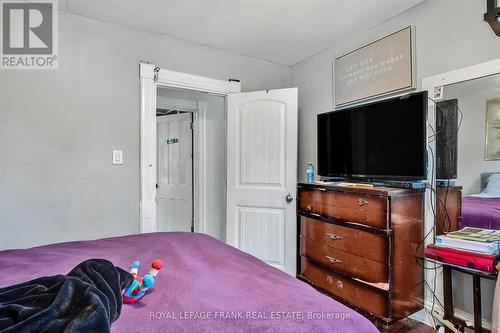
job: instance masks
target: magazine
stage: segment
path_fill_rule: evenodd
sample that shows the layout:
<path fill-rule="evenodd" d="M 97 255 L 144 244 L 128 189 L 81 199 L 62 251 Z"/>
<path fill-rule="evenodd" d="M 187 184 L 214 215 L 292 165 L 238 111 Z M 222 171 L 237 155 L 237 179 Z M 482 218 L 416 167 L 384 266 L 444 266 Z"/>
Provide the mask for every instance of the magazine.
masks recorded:
<path fill-rule="evenodd" d="M 479 228 L 470 227 L 466 227 L 460 230 L 452 232 L 446 234 L 446 237 L 450 237 L 465 240 L 480 242 L 500 242 L 500 230 L 485 229 Z"/>

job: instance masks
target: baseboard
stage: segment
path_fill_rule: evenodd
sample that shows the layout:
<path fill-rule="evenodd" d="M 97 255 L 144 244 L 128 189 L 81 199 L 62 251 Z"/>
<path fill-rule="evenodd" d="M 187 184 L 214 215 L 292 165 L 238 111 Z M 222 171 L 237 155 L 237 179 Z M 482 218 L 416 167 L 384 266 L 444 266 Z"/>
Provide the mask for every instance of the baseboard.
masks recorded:
<path fill-rule="evenodd" d="M 473 314 L 459 309 L 454 309 L 454 313 L 456 317 L 463 320 L 468 324 L 473 325 L 474 319 Z M 434 306 L 434 315 L 438 320 L 442 321 L 444 314 L 441 310 L 437 308 L 436 303 Z M 482 327 L 491 330 L 491 321 L 482 318 Z M 432 301 L 425 301 L 425 308 L 430 314 L 432 306 Z M 420 311 L 413 315 L 417 315 L 422 311 Z M 429 322 L 421 321 L 427 324 Z M 420 320 L 415 317 L 416 320 Z M 421 315 L 418 316 L 421 317 Z"/>

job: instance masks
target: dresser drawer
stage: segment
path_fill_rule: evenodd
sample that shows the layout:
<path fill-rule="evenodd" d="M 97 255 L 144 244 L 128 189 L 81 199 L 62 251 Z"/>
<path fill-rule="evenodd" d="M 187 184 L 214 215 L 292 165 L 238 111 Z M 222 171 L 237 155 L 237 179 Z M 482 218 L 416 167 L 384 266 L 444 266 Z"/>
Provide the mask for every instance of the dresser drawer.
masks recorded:
<path fill-rule="evenodd" d="M 388 292 L 341 276 L 332 272 L 327 271 L 305 259 L 302 259 L 302 276 L 317 286 L 359 308 L 384 318 L 388 316 Z"/>
<path fill-rule="evenodd" d="M 351 254 L 356 256 L 365 258 L 385 264 L 387 264 L 388 252 L 387 238 L 384 236 L 353 228 L 336 225 L 309 218 L 301 217 L 301 236 L 308 238 L 316 242 Z"/>
<path fill-rule="evenodd" d="M 387 198 L 384 197 L 347 193 L 336 191 L 328 191 L 321 188 L 311 189 L 301 188 L 299 194 L 299 210 L 331 218 L 344 220 L 382 229 L 387 228 Z"/>
<path fill-rule="evenodd" d="M 386 264 L 348 253 L 316 242 L 302 236 L 301 241 L 300 254 L 306 257 L 313 262 L 327 269 L 347 274 L 350 276 L 372 283 L 388 283 L 388 268 Z"/>

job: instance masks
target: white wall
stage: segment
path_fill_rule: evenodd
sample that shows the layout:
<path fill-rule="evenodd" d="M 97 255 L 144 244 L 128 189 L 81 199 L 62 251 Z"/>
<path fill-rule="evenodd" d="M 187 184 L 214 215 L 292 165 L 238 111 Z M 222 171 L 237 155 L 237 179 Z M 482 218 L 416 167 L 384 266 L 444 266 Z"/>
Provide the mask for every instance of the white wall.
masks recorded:
<path fill-rule="evenodd" d="M 206 232 L 211 235 L 225 242 L 226 238 L 226 108 L 225 99 L 220 97 L 207 95 L 203 100 L 207 103 L 206 120 L 206 161 L 207 165 L 206 172 L 206 178 L 207 182 L 206 187 Z"/>
<path fill-rule="evenodd" d="M 243 91 L 288 87 L 290 76 L 289 67 L 263 61 L 102 22 L 60 11 L 59 24 L 59 69 L 50 71 L 40 70 L 0 70 L 0 224 L 0 249 L 25 247 L 55 242 L 137 233 L 139 229 L 139 72 L 137 62 L 144 58 L 164 68 L 222 79 L 241 79 Z M 124 153 L 124 166 L 111 166 L 112 149 L 122 149 Z"/>
<path fill-rule="evenodd" d="M 486 5 L 484 0 L 427 0 L 419 5 L 375 27 L 367 29 L 365 33 L 355 36 L 346 36 L 347 41 L 326 50 L 293 66 L 291 70 L 292 86 L 299 86 L 299 180 L 305 180 L 305 169 L 308 161 L 316 162 L 316 114 L 332 110 L 332 62 L 334 58 L 404 26 L 412 25 L 416 26 L 416 44 L 417 80 L 419 87 L 422 78 L 500 57 L 500 38 L 495 35 L 487 23 L 482 20 Z"/>

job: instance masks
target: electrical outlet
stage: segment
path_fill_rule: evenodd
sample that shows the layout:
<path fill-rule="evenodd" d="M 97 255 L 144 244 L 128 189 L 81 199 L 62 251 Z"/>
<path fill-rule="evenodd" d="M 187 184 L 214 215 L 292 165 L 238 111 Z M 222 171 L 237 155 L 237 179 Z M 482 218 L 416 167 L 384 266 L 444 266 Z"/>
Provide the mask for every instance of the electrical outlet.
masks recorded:
<path fill-rule="evenodd" d="M 442 100 L 444 97 L 444 86 L 439 86 L 434 88 L 433 99 L 436 100 Z"/>

